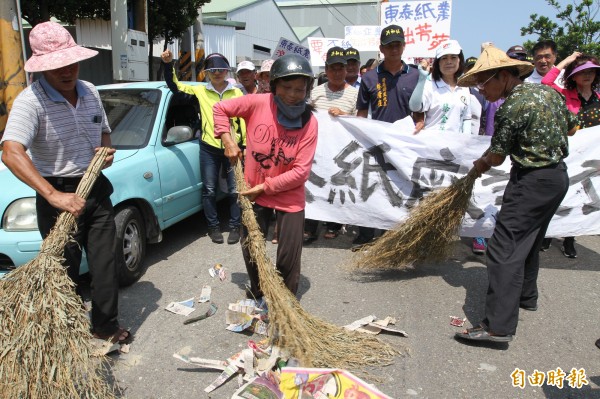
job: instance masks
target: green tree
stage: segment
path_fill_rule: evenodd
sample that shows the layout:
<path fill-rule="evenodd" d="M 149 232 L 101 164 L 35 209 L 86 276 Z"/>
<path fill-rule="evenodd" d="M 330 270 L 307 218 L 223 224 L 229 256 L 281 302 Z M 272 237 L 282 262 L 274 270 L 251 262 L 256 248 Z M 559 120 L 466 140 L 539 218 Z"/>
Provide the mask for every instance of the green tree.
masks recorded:
<path fill-rule="evenodd" d="M 21 8 L 22 18 L 34 26 L 42 22 L 49 21 L 52 16 L 59 20 L 70 24 L 74 24 L 77 18 L 101 18 L 106 20 L 110 20 L 110 0 L 96 0 L 92 1 L 70 0 L 21 0 Z"/>
<path fill-rule="evenodd" d="M 521 28 L 521 35 L 537 34 L 540 40 L 552 39 L 557 43 L 559 59 L 563 59 L 576 50 L 589 54 L 600 56 L 600 22 L 599 18 L 600 10 L 600 0 L 573 0 L 572 4 L 561 6 L 557 0 L 546 0 L 549 5 L 555 9 L 557 13 L 555 18 L 550 18 L 536 14 L 529 15 L 531 20 L 528 26 Z M 530 52 L 536 42 L 528 41 L 524 45 Z"/>
<path fill-rule="evenodd" d="M 149 41 L 152 42 L 157 39 L 164 37 L 165 43 L 171 43 L 173 39 L 180 38 L 190 26 L 194 24 L 199 14 L 198 10 L 205 4 L 212 0 L 147 0 L 148 14 L 148 29 Z M 150 76 L 153 76 L 152 64 L 153 48 L 150 46 Z"/>

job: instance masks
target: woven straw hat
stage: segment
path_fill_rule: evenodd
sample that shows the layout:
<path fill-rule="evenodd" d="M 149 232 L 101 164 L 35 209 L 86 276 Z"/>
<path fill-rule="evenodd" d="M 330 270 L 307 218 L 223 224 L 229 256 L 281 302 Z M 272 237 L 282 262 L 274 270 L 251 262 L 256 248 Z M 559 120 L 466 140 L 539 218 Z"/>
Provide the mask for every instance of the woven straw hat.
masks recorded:
<path fill-rule="evenodd" d="M 493 46 L 487 46 L 482 52 L 472 69 L 458 79 L 458 85 L 464 87 L 475 86 L 478 82 L 478 74 L 487 71 L 512 67 L 516 67 L 519 71 L 519 76 L 523 76 L 533 72 L 534 66 L 530 63 L 525 61 L 521 61 L 510 58 L 505 52 Z"/>

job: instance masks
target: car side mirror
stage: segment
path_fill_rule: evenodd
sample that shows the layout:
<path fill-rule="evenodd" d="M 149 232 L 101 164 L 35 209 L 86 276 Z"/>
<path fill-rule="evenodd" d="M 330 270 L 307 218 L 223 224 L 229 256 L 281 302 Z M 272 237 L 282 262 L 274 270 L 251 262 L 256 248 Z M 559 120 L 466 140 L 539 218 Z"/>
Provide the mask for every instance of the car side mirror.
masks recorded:
<path fill-rule="evenodd" d="M 181 143 L 190 140 L 194 137 L 192 129 L 188 126 L 174 126 L 168 130 L 164 143 L 167 146 Z"/>

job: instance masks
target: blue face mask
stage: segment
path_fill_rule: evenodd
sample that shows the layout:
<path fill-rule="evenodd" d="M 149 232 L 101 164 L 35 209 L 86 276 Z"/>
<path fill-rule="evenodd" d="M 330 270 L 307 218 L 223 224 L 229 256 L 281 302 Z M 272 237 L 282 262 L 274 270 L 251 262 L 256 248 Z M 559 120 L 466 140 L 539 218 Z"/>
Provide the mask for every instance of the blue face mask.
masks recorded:
<path fill-rule="evenodd" d="M 274 100 L 277 106 L 277 119 L 280 124 L 285 128 L 290 130 L 299 129 L 302 127 L 302 115 L 306 108 L 306 102 L 302 101 L 295 105 L 286 105 L 278 96 L 274 96 Z"/>

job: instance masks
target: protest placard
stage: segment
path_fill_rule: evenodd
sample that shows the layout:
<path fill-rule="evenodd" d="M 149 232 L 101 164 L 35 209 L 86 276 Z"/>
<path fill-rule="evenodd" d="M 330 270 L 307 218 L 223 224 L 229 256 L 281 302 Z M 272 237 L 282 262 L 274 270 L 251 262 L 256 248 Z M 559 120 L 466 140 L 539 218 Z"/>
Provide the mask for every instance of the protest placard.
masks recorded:
<path fill-rule="evenodd" d="M 312 66 L 324 66 L 327 50 L 332 47 L 338 46 L 345 49 L 353 46 L 350 42 L 345 39 L 334 38 L 310 37 L 306 40 L 308 40 L 310 52 L 310 61 Z"/>
<path fill-rule="evenodd" d="M 303 46 L 288 39 L 281 37 L 272 55 L 272 59 L 277 59 L 284 55 L 289 54 L 296 54 L 300 55 L 304 57 L 308 60 L 311 61 L 311 56 L 310 52 L 308 48 Z"/>
<path fill-rule="evenodd" d="M 345 42 L 352 43 L 352 47 L 360 51 L 379 51 L 380 37 L 382 27 L 380 26 L 354 25 L 356 26 L 345 26 Z"/>
<path fill-rule="evenodd" d="M 403 53 L 403 58 L 433 57 L 438 46 L 445 41 L 450 40 L 450 27 L 452 12 L 452 0 L 428 0 L 426 1 L 389 1 L 381 4 L 381 25 L 384 27 L 391 24 L 399 25 L 403 28 L 406 46 Z"/>

